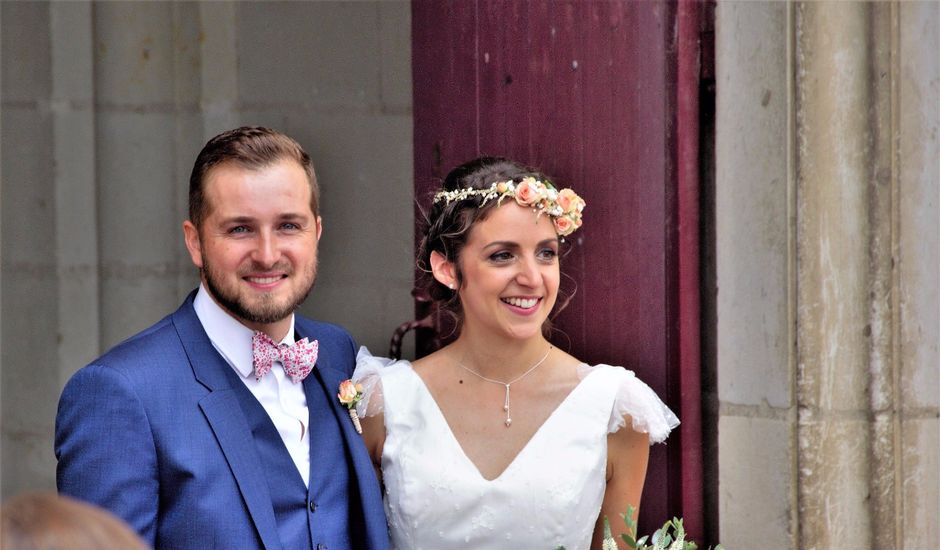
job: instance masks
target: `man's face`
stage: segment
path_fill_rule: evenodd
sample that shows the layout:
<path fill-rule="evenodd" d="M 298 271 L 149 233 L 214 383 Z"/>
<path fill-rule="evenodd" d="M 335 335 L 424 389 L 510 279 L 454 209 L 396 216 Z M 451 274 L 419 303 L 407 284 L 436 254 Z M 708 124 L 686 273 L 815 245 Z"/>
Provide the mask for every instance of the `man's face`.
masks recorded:
<path fill-rule="evenodd" d="M 281 160 L 260 169 L 248 169 L 231 162 L 212 168 L 207 175 L 204 192 L 208 212 L 198 229 L 189 220 L 183 224 L 186 244 L 194 264 L 201 269 L 202 280 L 216 301 L 249 328 L 259 330 L 282 324 L 305 299 L 314 284 L 317 266 L 317 246 L 322 228 L 320 219 L 310 208 L 311 189 L 302 166 L 291 160 Z"/>

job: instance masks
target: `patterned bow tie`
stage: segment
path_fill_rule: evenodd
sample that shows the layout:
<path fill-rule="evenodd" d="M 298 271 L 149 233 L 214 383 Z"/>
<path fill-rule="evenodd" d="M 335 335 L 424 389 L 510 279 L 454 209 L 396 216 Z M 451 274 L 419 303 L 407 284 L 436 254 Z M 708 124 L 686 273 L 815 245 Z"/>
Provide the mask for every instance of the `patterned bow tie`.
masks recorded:
<path fill-rule="evenodd" d="M 309 342 L 307 338 L 297 341 L 291 346 L 284 344 L 278 344 L 262 332 L 255 332 L 252 339 L 253 362 L 256 379 L 259 380 L 271 370 L 275 361 L 280 361 L 285 371 L 291 378 L 294 383 L 300 382 L 309 375 L 316 363 L 318 352 L 318 340 Z"/>

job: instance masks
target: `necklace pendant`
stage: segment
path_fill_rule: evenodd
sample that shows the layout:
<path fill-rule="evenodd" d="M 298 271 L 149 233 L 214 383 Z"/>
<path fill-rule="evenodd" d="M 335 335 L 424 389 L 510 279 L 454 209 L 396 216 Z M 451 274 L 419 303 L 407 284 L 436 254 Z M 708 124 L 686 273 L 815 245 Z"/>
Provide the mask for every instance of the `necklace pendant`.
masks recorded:
<path fill-rule="evenodd" d="M 506 414 L 506 418 L 504 423 L 507 428 L 511 427 L 512 421 L 510 410 L 510 398 L 511 384 L 523 379 L 545 362 L 554 347 L 550 346 L 548 350 L 542 358 L 521 375 L 507 382 L 505 382 L 488 378 L 469 368 L 459 361 L 457 362 L 457 366 L 475 376 L 487 382 L 495 384 L 503 385 L 505 390 L 504 397 L 504 402 L 503 409 Z M 460 383 L 464 383 L 461 378 Z"/>

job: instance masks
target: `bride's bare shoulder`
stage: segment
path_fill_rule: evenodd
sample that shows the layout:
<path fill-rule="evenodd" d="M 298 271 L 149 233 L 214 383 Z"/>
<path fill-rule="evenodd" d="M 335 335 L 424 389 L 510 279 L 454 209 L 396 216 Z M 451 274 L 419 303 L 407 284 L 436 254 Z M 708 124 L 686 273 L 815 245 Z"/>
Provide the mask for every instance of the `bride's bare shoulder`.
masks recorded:
<path fill-rule="evenodd" d="M 558 363 L 563 365 L 568 368 L 576 367 L 584 363 L 582 361 L 563 350 L 556 348 L 554 352 L 558 354 L 557 359 Z"/>
<path fill-rule="evenodd" d="M 417 360 L 412 362 L 413 369 L 422 376 L 431 372 L 440 371 L 442 367 L 451 362 L 448 347 L 445 347 Z"/>

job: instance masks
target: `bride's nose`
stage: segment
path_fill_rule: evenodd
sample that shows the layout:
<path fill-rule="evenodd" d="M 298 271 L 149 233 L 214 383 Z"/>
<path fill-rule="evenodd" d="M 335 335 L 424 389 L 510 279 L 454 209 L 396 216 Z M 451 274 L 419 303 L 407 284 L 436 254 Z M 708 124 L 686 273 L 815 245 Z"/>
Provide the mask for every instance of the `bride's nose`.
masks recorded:
<path fill-rule="evenodd" d="M 537 262 L 534 258 L 525 258 L 518 264 L 519 268 L 516 276 L 516 280 L 520 285 L 532 288 L 539 287 L 542 283 L 542 275 Z"/>

